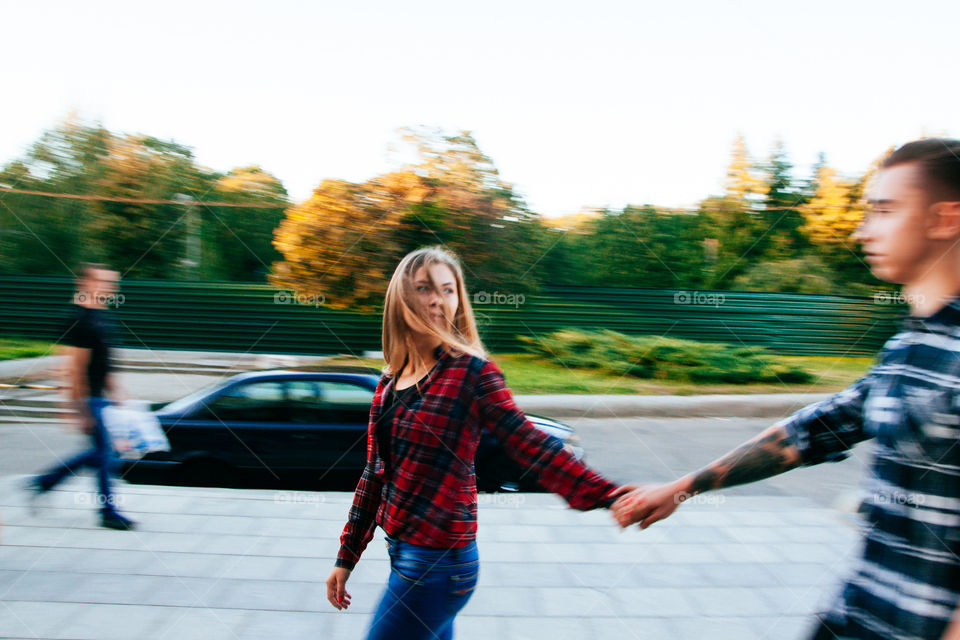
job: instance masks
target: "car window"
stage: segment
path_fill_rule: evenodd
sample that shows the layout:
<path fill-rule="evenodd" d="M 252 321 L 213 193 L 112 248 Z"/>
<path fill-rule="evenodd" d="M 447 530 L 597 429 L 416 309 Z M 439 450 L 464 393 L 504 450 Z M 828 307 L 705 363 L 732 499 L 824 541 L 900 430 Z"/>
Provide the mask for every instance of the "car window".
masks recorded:
<path fill-rule="evenodd" d="M 286 383 L 287 397 L 288 401 L 292 404 L 303 404 L 312 405 L 320 401 L 320 391 L 317 385 L 314 381 L 293 381 Z"/>
<path fill-rule="evenodd" d="M 179 412 L 188 408 L 197 401 L 210 395 L 214 390 L 223 385 L 223 381 L 219 381 L 213 384 L 208 385 L 190 394 L 162 406 L 161 409 L 166 412 Z"/>
<path fill-rule="evenodd" d="M 287 383 L 288 402 L 292 421 L 304 423 L 367 423 L 374 392 L 354 383 L 338 381 L 315 380 L 313 381 L 291 381 Z"/>
<path fill-rule="evenodd" d="M 315 381 L 288 381 L 286 385 L 288 412 L 289 418 L 292 422 L 301 423 L 316 423 L 317 419 L 320 400 L 320 391 Z"/>
<path fill-rule="evenodd" d="M 260 382 L 241 383 L 227 390 L 207 405 L 208 410 L 217 418 L 224 421 L 281 422 L 287 420 L 283 382 L 264 381 Z"/>

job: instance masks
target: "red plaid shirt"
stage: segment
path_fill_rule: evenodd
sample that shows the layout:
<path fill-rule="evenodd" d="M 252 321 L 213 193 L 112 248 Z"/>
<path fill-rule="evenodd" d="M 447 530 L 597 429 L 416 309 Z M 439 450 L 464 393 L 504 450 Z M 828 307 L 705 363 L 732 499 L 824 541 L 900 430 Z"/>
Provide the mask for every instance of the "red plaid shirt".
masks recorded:
<path fill-rule="evenodd" d="M 392 450 L 388 474 L 376 446 L 375 427 L 385 394 L 389 392 L 394 378 L 385 376 L 380 380 L 373 400 L 368 427 L 367 464 L 356 489 L 347 524 L 343 530 L 336 566 L 352 569 L 372 537 L 378 524 L 391 536 L 413 544 L 436 548 L 459 548 L 475 540 L 477 524 L 477 494 L 473 462 L 483 426 L 504 445 L 505 452 L 537 476 L 541 485 L 565 498 L 571 506 L 582 511 L 612 505 L 611 493 L 618 487 L 584 465 L 562 446 L 561 441 L 536 428 L 516 405 L 497 364 L 471 355 L 453 356 L 438 348 L 438 363 L 422 387 L 423 397 L 415 396 L 406 407 L 396 406 L 397 416 L 392 422 Z"/>

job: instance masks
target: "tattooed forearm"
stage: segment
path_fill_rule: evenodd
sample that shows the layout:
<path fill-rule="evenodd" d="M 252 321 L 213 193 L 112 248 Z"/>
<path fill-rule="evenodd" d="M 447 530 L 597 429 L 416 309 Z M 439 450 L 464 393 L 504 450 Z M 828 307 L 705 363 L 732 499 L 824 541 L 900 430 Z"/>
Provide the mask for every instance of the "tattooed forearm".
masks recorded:
<path fill-rule="evenodd" d="M 748 442 L 692 475 L 690 482 L 690 493 L 696 493 L 744 484 L 767 478 L 797 467 L 801 464 L 799 453 L 789 442 L 785 430 L 776 424 Z"/>

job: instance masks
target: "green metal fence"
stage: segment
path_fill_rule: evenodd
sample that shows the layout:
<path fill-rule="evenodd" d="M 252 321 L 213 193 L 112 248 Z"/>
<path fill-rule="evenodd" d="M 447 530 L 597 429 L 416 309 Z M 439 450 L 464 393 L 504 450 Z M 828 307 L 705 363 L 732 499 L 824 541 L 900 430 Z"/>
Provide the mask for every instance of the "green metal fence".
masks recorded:
<path fill-rule="evenodd" d="M 538 335 L 564 327 L 605 328 L 631 334 L 649 334 L 768 347 L 785 354 L 830 355 L 873 355 L 894 331 L 896 318 L 904 313 L 901 306 L 863 297 L 748 292 L 582 287 L 549 287 L 537 295 L 516 295 L 499 292 L 474 292 L 472 299 L 482 336 L 489 349 L 496 352 L 520 350 L 518 335 Z M 293 294 L 267 285 L 205 282 L 124 281 L 114 309 L 124 346 L 169 349 L 310 354 L 353 353 L 380 349 L 380 315 L 331 310 L 312 298 L 300 305 Z M 0 335 L 59 340 L 72 294 L 71 280 L 61 277 L 0 276 Z"/>

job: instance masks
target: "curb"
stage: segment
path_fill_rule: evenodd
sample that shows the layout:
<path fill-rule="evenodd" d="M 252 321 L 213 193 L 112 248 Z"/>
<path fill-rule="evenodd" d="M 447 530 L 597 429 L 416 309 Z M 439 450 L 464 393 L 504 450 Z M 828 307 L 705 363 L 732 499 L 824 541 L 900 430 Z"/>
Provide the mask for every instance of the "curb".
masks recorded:
<path fill-rule="evenodd" d="M 8 382 L 12 383 L 29 381 L 41 377 L 48 377 L 59 362 L 60 356 L 53 355 L 0 361 L 0 382 Z"/>
<path fill-rule="evenodd" d="M 830 397 L 829 393 L 775 394 L 666 396 L 608 395 L 583 396 L 573 395 L 516 395 L 515 399 L 519 407 L 528 413 L 541 414 L 559 418 L 599 418 L 658 417 L 669 418 L 702 417 L 779 418 L 787 416 L 803 407 Z"/>

